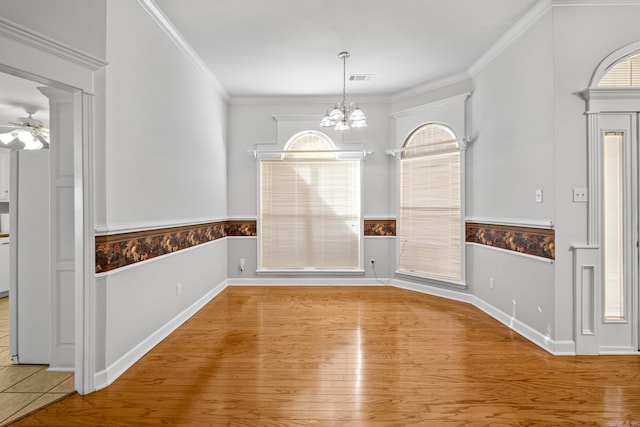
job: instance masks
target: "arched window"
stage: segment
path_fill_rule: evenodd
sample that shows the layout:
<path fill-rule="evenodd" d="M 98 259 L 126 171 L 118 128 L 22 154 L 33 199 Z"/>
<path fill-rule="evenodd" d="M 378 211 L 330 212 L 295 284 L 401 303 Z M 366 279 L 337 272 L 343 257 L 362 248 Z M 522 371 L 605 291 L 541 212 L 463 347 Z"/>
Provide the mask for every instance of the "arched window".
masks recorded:
<path fill-rule="evenodd" d="M 399 229 L 399 271 L 457 283 L 462 282 L 462 225 L 461 202 L 461 155 L 456 135 L 449 126 L 439 123 L 427 123 L 414 130 L 405 141 L 401 158 L 401 187 Z"/>
<path fill-rule="evenodd" d="M 640 87 L 640 52 L 620 60 L 611 66 L 597 84 L 597 87 Z"/>
<path fill-rule="evenodd" d="M 278 159 L 260 160 L 260 171 L 259 270 L 356 270 L 361 268 L 361 160 L 337 159 L 334 143 L 326 135 L 308 130 L 295 135 L 287 144 L 283 155 Z"/>

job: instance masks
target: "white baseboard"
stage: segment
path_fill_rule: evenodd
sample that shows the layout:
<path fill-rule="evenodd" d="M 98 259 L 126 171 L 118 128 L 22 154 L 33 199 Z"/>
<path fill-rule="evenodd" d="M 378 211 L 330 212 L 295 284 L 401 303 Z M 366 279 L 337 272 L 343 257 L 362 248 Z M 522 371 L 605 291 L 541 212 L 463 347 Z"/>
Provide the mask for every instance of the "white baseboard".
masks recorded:
<path fill-rule="evenodd" d="M 102 371 L 96 372 L 94 376 L 94 385 L 96 391 L 108 386 L 141 358 L 149 351 L 168 336 L 227 287 L 228 283 L 225 281 L 215 287 L 187 308 L 145 339 L 124 355 Z"/>
<path fill-rule="evenodd" d="M 444 288 L 422 283 L 409 282 L 403 280 L 393 279 L 390 284 L 395 287 L 418 292 L 430 295 L 446 298 L 452 300 L 468 303 L 472 303 L 473 295 L 466 292 L 459 291 L 454 289 L 450 289 Z"/>
<path fill-rule="evenodd" d="M 598 354 L 605 355 L 638 355 L 638 351 L 633 347 L 621 346 L 601 346 Z"/>
<path fill-rule="evenodd" d="M 572 341 L 555 341 L 539 332 L 517 319 L 515 319 L 481 299 L 469 293 L 437 287 L 426 284 L 418 284 L 410 282 L 398 280 L 392 280 L 390 285 L 400 288 L 446 298 L 453 300 L 471 304 L 503 324 L 546 351 L 554 355 L 575 355 L 575 343 Z"/>
<path fill-rule="evenodd" d="M 310 277 L 254 277 L 250 278 L 228 278 L 226 283 L 230 286 L 387 286 L 392 279 L 382 278 L 377 280 L 374 278 L 355 278 L 351 277 L 347 278 L 319 277 L 314 278 Z"/>

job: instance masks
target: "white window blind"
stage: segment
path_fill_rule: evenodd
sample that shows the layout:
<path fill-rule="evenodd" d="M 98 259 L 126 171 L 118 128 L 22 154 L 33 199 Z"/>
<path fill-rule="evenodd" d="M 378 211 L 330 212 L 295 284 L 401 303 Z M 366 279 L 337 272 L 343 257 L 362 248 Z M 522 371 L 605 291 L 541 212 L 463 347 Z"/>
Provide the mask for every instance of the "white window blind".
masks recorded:
<path fill-rule="evenodd" d="M 414 132 L 407 140 L 401 162 L 401 193 L 399 227 L 399 271 L 455 282 L 461 282 L 462 236 L 461 203 L 461 155 L 455 144 L 455 135 L 445 126 L 438 124 L 428 124 Z"/>
<path fill-rule="evenodd" d="M 261 192 L 260 199 L 260 269 L 330 269 L 339 270 L 360 268 L 361 205 L 360 198 L 360 160 L 345 160 L 327 159 L 327 153 L 319 153 L 316 159 L 309 159 L 310 153 L 294 155 L 287 153 L 282 160 L 261 160 L 260 165 Z M 300 150 L 310 147 L 290 144 Z"/>
<path fill-rule="evenodd" d="M 619 61 L 610 68 L 598 83 L 598 87 L 627 87 L 640 86 L 640 54 L 636 54 Z"/>
<path fill-rule="evenodd" d="M 624 211 L 625 204 L 624 199 L 624 134 L 619 132 L 607 132 L 604 134 L 603 153 L 603 226 L 604 282 L 604 304 L 605 318 L 618 320 L 625 319 L 625 307 L 624 246 L 625 242 Z"/>

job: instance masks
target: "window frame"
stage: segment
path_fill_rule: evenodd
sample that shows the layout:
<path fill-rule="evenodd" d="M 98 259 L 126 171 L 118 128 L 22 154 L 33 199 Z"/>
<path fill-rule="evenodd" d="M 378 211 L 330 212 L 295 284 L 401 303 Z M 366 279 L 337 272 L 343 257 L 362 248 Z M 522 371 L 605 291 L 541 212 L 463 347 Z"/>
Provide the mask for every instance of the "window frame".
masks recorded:
<path fill-rule="evenodd" d="M 299 137 L 311 134 L 319 137 L 330 145 L 331 150 L 326 150 L 334 154 L 333 159 L 319 159 L 323 160 L 346 161 L 359 161 L 359 169 L 360 199 L 359 211 L 358 260 L 358 267 L 345 269 L 339 268 L 277 268 L 263 267 L 262 262 L 262 172 L 262 162 L 264 158 L 259 159 L 256 163 L 257 207 L 258 214 L 256 223 L 257 229 L 257 262 L 256 275 L 273 276 L 316 276 L 320 275 L 327 276 L 364 276 L 364 243 L 363 188 L 364 172 L 363 157 L 354 158 L 353 153 L 345 153 L 340 151 L 333 140 L 324 133 L 313 130 L 305 130 L 292 135 L 284 145 L 283 150 L 271 158 L 284 160 L 288 150 Z"/>
<path fill-rule="evenodd" d="M 461 138 L 454 127 L 442 121 L 432 120 L 422 122 L 413 128 L 402 141 L 400 150 L 396 150 L 396 183 L 397 195 L 396 200 L 398 224 L 398 233 L 396 241 L 396 261 L 395 276 L 402 279 L 408 279 L 412 281 L 427 284 L 467 289 L 466 276 L 466 253 L 465 230 L 466 208 L 466 151 L 467 145 L 465 139 Z M 401 221 L 402 181 L 402 165 L 403 157 L 401 154 L 405 151 L 407 142 L 420 130 L 429 125 L 437 125 L 442 126 L 449 130 L 454 136 L 460 156 L 460 220 L 459 224 L 460 242 L 460 281 L 449 280 L 417 272 L 399 269 L 403 243 L 401 242 L 400 235 L 402 226 Z"/>

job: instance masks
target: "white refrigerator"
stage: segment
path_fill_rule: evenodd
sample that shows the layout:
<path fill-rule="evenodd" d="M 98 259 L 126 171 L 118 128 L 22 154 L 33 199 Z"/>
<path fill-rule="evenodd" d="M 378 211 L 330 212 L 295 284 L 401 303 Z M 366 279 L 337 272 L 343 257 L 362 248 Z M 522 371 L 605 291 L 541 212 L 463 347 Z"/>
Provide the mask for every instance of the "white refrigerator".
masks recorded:
<path fill-rule="evenodd" d="M 14 363 L 27 364 L 49 364 L 51 351 L 50 338 L 51 312 L 50 221 L 50 181 L 49 150 L 22 150 L 11 152 L 10 227 L 10 286 L 9 293 L 10 315 L 10 350 Z"/>

